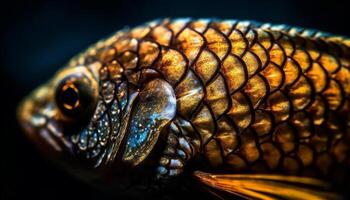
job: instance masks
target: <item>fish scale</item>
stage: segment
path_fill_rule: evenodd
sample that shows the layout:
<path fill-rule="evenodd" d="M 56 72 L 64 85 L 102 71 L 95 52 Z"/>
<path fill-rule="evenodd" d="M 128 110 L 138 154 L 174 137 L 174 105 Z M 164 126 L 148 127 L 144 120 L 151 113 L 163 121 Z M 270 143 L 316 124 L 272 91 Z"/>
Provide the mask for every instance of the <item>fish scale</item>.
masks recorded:
<path fill-rule="evenodd" d="M 107 67 L 118 64 L 124 68 L 129 82 L 138 85 L 151 77 L 160 77 L 172 84 L 177 100 L 177 120 L 190 122 L 193 139 L 199 141 L 199 150 L 209 162 L 213 169 L 228 169 L 238 171 L 264 172 L 311 175 L 316 171 L 323 175 L 328 175 L 333 166 L 350 162 L 348 155 L 349 149 L 349 125 L 345 122 L 349 121 L 350 72 L 349 39 L 312 30 L 244 21 L 200 20 L 181 19 L 175 20 L 166 19 L 148 23 L 130 30 L 123 30 L 89 48 L 86 52 L 71 60 L 69 66 L 101 64 Z"/>

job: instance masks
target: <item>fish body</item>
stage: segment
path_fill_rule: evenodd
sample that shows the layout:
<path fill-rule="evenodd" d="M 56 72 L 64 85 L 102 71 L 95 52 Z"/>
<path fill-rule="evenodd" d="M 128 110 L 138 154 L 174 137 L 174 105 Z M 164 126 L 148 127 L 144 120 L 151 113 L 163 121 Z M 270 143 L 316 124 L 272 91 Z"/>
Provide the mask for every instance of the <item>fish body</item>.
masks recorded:
<path fill-rule="evenodd" d="M 58 152 L 67 152 L 72 157 L 79 157 L 79 162 L 86 163 L 88 170 L 115 171 L 121 164 L 133 168 L 150 167 L 154 178 L 165 179 L 181 176 L 186 171 L 202 171 L 219 174 L 268 174 L 290 177 L 301 177 L 300 182 L 305 183 L 305 176 L 328 181 L 343 174 L 339 169 L 350 165 L 349 149 L 350 145 L 349 113 L 350 75 L 350 39 L 313 30 L 245 21 L 198 19 L 165 19 L 151 22 L 135 28 L 121 30 L 92 46 L 71 60 L 64 69 L 20 106 L 19 117 L 30 136 L 46 142 Z M 219 175 L 214 177 L 198 172 L 196 177 L 206 184 L 236 194 L 241 192 L 231 191 L 232 187 L 217 187 L 216 180 L 227 180 Z M 33 132 L 33 121 L 40 122 L 37 112 L 48 132 L 39 134 Z M 90 88 L 83 102 L 80 92 L 85 84 Z M 74 91 L 80 94 L 78 104 L 73 97 Z M 253 177 L 273 181 L 271 177 Z M 264 198 L 243 192 L 245 196 Z M 76 120 L 83 116 L 90 116 L 85 120 Z M 190 162 L 196 169 L 186 168 Z"/>

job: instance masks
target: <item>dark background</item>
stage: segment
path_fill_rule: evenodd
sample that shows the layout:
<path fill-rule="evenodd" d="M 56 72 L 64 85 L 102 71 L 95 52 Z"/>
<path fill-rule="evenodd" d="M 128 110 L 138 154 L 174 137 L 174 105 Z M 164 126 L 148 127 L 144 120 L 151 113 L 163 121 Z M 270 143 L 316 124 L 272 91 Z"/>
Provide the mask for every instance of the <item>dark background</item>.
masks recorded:
<path fill-rule="evenodd" d="M 2 2 L 0 8 L 0 43 L 1 47 L 0 58 L 0 152 L 0 188 L 1 194 L 0 199 L 21 199 L 26 198 L 47 199 L 104 199 L 109 197 L 68 175 L 43 158 L 21 133 L 15 119 L 15 109 L 20 99 L 38 85 L 47 79 L 71 57 L 95 41 L 127 25 L 132 26 L 157 18 L 168 17 L 212 17 L 234 19 L 253 19 L 258 21 L 276 23 L 283 23 L 305 27 L 315 28 L 337 34 L 350 35 L 350 27 L 349 6 L 344 2 L 332 0 L 326 2 L 316 1 L 269 0 L 264 1 L 242 0 L 238 1 L 204 0 L 135 1 L 129 0 L 122 0 L 108 1 L 101 0 L 97 1 L 76 1 L 72 2 L 56 1 L 12 1 Z"/>

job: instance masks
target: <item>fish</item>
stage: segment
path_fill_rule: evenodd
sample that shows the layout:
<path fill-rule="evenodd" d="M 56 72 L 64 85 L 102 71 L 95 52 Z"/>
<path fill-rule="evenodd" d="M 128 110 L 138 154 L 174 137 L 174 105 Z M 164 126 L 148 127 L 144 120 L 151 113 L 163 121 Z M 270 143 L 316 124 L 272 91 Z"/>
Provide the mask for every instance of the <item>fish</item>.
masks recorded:
<path fill-rule="evenodd" d="M 49 80 L 30 94 L 18 107 L 18 120 L 26 135 L 47 157 L 75 176 L 96 185 L 104 184 L 123 194 L 143 194 L 148 187 L 160 189 L 178 180 L 192 180 L 216 199 L 342 199 L 334 184 L 334 179 L 344 178 L 350 163 L 350 38 L 311 29 L 251 21 L 183 18 L 175 19 L 157 19 L 132 28 L 127 27 L 97 42 L 73 58 Z"/>

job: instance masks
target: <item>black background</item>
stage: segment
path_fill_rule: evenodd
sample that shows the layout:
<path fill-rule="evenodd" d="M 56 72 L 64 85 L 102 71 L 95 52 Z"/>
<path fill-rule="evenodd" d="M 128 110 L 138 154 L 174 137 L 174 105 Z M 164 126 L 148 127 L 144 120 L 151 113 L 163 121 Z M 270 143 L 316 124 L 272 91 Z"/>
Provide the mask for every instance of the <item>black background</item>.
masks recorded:
<path fill-rule="evenodd" d="M 134 26 L 153 19 L 165 17 L 212 17 L 232 19 L 253 19 L 258 21 L 276 23 L 283 23 L 305 27 L 315 28 L 337 34 L 350 35 L 350 26 L 349 7 L 345 2 L 332 0 L 326 2 L 312 1 L 272 0 L 268 1 L 250 0 L 231 1 L 211 0 L 196 0 L 142 1 L 122 0 L 108 1 L 101 0 L 97 1 L 76 1 L 72 2 L 56 1 L 9 1 L 1 3 L 0 49 L 0 125 L 0 183 L 1 199 L 22 199 L 26 198 L 47 199 L 105 199 L 109 197 L 68 175 L 43 158 L 21 133 L 15 118 L 15 109 L 19 101 L 35 87 L 47 79 L 71 57 L 95 41 L 127 25 Z"/>

